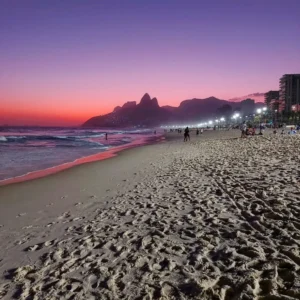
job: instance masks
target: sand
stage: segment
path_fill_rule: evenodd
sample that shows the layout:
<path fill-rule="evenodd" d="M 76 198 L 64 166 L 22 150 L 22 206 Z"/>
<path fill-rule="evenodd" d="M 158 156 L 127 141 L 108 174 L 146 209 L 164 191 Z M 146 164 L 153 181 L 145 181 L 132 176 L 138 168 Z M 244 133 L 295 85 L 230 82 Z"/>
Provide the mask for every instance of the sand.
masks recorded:
<path fill-rule="evenodd" d="M 239 131 L 223 132 L 207 132 L 187 143 L 178 140 L 177 134 L 170 134 L 167 142 L 126 151 L 117 157 L 104 161 L 84 165 L 44 178 L 0 188 L 0 239 L 1 243 L 0 262 L 0 299 L 118 299 L 300 299 L 300 217 L 299 160 L 300 136 L 265 135 L 238 140 Z"/>

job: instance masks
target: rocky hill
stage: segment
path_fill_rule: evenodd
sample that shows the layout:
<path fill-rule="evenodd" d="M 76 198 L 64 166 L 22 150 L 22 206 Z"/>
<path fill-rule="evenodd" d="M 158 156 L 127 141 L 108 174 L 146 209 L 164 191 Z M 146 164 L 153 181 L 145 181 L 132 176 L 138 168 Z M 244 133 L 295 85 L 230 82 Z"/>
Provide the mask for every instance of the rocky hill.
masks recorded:
<path fill-rule="evenodd" d="M 181 124 L 185 122 L 198 122 L 204 119 L 215 117 L 219 114 L 222 114 L 222 107 L 227 106 L 231 107 L 232 111 L 237 110 L 241 110 L 243 106 L 243 101 L 239 102 L 234 102 L 223 100 L 213 97 L 202 99 L 198 99 L 196 98 L 182 101 L 179 107 L 165 106 L 160 107 L 156 98 L 151 99 L 151 98 L 147 92 L 142 98 L 138 104 L 134 101 L 128 102 L 122 106 L 117 106 L 111 113 L 101 116 L 94 117 L 86 121 L 83 125 L 85 127 L 127 127 L 138 126 L 147 127 L 158 126 L 164 124 L 176 123 Z M 262 105 L 262 103 L 255 103 L 252 99 L 253 110 L 257 107 Z M 249 98 L 247 104 L 249 108 Z"/>

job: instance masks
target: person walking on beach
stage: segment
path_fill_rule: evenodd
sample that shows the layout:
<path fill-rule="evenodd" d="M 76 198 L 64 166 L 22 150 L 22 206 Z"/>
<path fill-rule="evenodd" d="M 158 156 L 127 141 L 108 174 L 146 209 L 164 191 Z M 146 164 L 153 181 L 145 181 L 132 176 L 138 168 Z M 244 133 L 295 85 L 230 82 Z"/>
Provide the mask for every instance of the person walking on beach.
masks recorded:
<path fill-rule="evenodd" d="M 185 142 L 189 140 L 190 140 L 189 129 L 190 128 L 186 127 L 184 133 L 184 142 Z"/>

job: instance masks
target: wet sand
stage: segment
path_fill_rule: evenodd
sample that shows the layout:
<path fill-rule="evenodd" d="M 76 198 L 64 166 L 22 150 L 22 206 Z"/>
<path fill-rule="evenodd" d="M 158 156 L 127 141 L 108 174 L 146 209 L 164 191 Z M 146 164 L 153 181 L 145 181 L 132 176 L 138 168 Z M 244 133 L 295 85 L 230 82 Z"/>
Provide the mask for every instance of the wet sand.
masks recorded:
<path fill-rule="evenodd" d="M 166 142 L 125 151 L 116 157 L 107 160 L 74 167 L 54 175 L 26 182 L 0 187 L 0 239 L 1 243 L 0 262 L 0 299 L 10 299 L 14 296 L 19 299 L 232 299 L 300 299 L 300 262 L 299 245 L 300 241 L 299 188 L 300 136 L 267 135 L 241 139 L 239 131 L 219 132 L 206 132 L 196 138 L 193 132 L 191 142 L 183 143 L 182 136 L 168 133 Z"/>

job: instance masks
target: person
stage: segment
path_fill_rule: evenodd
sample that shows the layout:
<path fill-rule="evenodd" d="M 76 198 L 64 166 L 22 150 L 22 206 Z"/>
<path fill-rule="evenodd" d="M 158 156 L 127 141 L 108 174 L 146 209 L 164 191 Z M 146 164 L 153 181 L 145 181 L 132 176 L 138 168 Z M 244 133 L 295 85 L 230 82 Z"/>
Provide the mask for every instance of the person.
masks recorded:
<path fill-rule="evenodd" d="M 260 124 L 259 127 L 260 130 L 259 135 L 263 135 L 263 130 L 264 128 L 262 124 Z"/>
<path fill-rule="evenodd" d="M 244 121 L 242 125 L 241 126 L 241 138 L 247 137 L 246 136 L 247 125 L 245 121 Z"/>
<path fill-rule="evenodd" d="M 105 133 L 105 138 L 107 141 L 108 137 L 108 133 Z"/>
<path fill-rule="evenodd" d="M 190 140 L 189 129 L 190 128 L 186 127 L 184 133 L 184 142 L 187 142 L 185 141 Z"/>
<path fill-rule="evenodd" d="M 197 135 L 199 135 L 199 129 L 197 129 L 196 134 Z"/>

